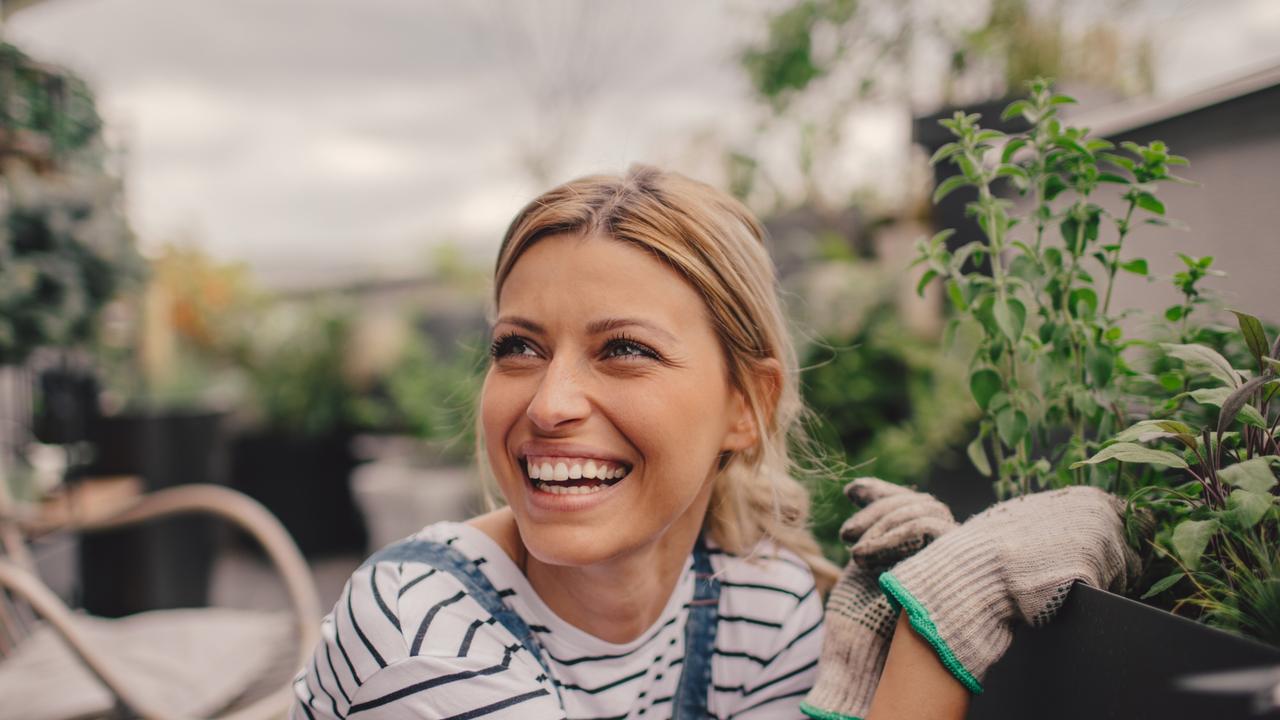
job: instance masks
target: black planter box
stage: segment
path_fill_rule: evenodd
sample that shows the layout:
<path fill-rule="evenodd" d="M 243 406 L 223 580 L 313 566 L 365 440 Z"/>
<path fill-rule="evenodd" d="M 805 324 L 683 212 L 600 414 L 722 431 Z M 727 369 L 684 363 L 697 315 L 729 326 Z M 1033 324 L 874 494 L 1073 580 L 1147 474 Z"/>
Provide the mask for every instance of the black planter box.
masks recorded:
<path fill-rule="evenodd" d="M 218 546 L 219 526 L 212 517 L 184 516 L 157 520 L 136 527 L 83 535 L 78 546 L 83 607 L 91 614 L 106 617 L 119 617 L 151 609 L 207 606 L 210 575 Z M 91 423 L 90 435 L 96 454 L 85 475 L 140 475 L 146 492 L 189 483 L 225 484 L 226 450 L 222 429 L 223 414 L 207 412 L 166 412 L 102 417 Z"/>
<path fill-rule="evenodd" d="M 365 554 L 367 535 L 362 515 L 354 503 L 350 487 L 350 475 L 357 463 L 352 452 L 350 434 L 340 432 L 316 437 L 270 433 L 242 435 L 234 440 L 232 456 L 232 486 L 260 502 L 279 519 L 306 556 L 344 553 Z"/>
<path fill-rule="evenodd" d="M 1066 720 L 1094 719 L 1227 720 L 1238 718 L 1280 718 L 1280 711 L 1261 715 L 1251 714 L 1250 698 L 1240 695 L 1214 695 L 1187 691 L 1179 686 L 1180 679 L 1204 673 L 1280 665 L 1280 649 L 1244 639 L 1091 587 L 1077 584 L 1055 620 L 1043 628 L 1019 628 L 1009 652 L 991 669 L 983 694 L 975 698 L 968 716 L 973 720 L 1005 720 L 1009 719 Z"/>

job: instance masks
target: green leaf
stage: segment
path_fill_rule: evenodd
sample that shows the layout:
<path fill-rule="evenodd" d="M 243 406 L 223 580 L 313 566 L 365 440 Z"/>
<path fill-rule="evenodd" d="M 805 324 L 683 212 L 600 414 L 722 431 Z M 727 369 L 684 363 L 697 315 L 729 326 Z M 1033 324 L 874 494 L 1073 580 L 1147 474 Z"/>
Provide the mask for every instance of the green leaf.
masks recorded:
<path fill-rule="evenodd" d="M 1175 396 L 1175 399 L 1189 396 L 1199 404 L 1220 407 L 1226 402 L 1234 391 L 1232 388 L 1219 387 L 1198 389 Z M 1245 404 L 1238 410 L 1237 414 L 1225 420 L 1229 423 L 1237 419 L 1255 427 L 1264 427 L 1265 423 L 1258 409 L 1249 404 Z"/>
<path fill-rule="evenodd" d="M 1034 108 L 1028 100 L 1022 99 L 1013 102 L 1005 108 L 1001 115 L 1001 120 L 1008 120 L 1017 116 L 1028 113 Z"/>
<path fill-rule="evenodd" d="M 1101 182 L 1117 184 L 1123 184 L 1127 185 L 1130 181 L 1125 177 L 1112 173 L 1103 172 L 1098 175 L 1098 181 Z"/>
<path fill-rule="evenodd" d="M 969 443 L 966 450 L 968 456 L 973 465 L 983 476 L 989 477 L 993 473 L 982 442 L 983 438 L 981 434 Z"/>
<path fill-rule="evenodd" d="M 1217 432 L 1223 433 L 1243 410 L 1249 396 L 1268 382 L 1269 376 L 1261 375 L 1250 379 L 1231 392 L 1222 402 Z M 1262 416 L 1259 412 L 1256 417 L 1257 426 L 1265 427 Z M 1253 415 L 1246 415 L 1243 419 L 1246 423 L 1255 424 Z"/>
<path fill-rule="evenodd" d="M 1259 319 L 1254 316 L 1235 310 L 1230 310 L 1236 317 L 1246 343 L 1261 368 L 1263 358 L 1269 356 L 1269 347 L 1264 329 Z"/>
<path fill-rule="evenodd" d="M 1005 133 L 994 129 L 983 129 L 974 136 L 973 141 L 976 143 L 989 143 L 994 140 L 998 140 L 1006 137 Z"/>
<path fill-rule="evenodd" d="M 957 312 L 963 312 L 967 307 L 967 303 L 964 298 L 964 294 L 957 281 L 953 279 L 948 279 L 946 283 L 946 288 L 948 296 L 952 305 Z"/>
<path fill-rule="evenodd" d="M 923 274 L 916 287 L 917 295 L 922 297 L 927 286 L 938 274 L 937 270 L 930 269 Z"/>
<path fill-rule="evenodd" d="M 1003 383 L 998 373 L 988 368 L 984 368 L 973 373 L 970 377 L 970 387 L 972 395 L 980 408 L 986 411 L 992 397 L 1001 390 Z"/>
<path fill-rule="evenodd" d="M 1020 410 L 1016 410 L 1011 406 L 1003 409 L 996 415 L 996 426 L 1000 437 L 1006 446 L 1013 447 L 1025 436 L 1028 425 L 1028 417 Z"/>
<path fill-rule="evenodd" d="M 1113 352 L 1105 346 L 1090 347 L 1086 354 L 1086 364 L 1090 377 L 1098 388 L 1106 387 L 1112 377 L 1115 366 L 1116 358 Z"/>
<path fill-rule="evenodd" d="M 1073 315 L 1079 319 L 1087 319 L 1092 318 L 1095 314 L 1097 309 L 1098 301 L 1096 293 L 1091 288 L 1077 288 L 1070 293 L 1069 300 L 1069 309 Z"/>
<path fill-rule="evenodd" d="M 1167 320 L 1171 322 L 1177 322 L 1182 318 L 1185 312 L 1184 306 L 1171 306 L 1165 311 L 1164 315 Z"/>
<path fill-rule="evenodd" d="M 1087 460 L 1077 462 L 1070 465 L 1071 469 L 1090 464 L 1096 464 L 1114 459 L 1125 462 L 1186 469 L 1188 467 L 1186 462 L 1175 453 L 1149 448 L 1145 446 L 1133 443 L 1115 443 L 1103 449 Z"/>
<path fill-rule="evenodd" d="M 1028 141 L 1026 138 L 1019 137 L 1011 140 L 1004 146 L 1001 156 L 1001 163 L 1006 164 L 1010 162 L 1018 151 L 1027 145 Z"/>
<path fill-rule="evenodd" d="M 1012 342 L 1017 342 L 1020 337 L 1025 324 L 1026 311 L 1022 303 L 1013 297 L 1002 303 L 997 301 L 993 308 L 994 318 L 1001 332 Z"/>
<path fill-rule="evenodd" d="M 1122 263 L 1118 266 L 1125 271 L 1138 275 L 1145 276 L 1149 274 L 1147 261 L 1144 259 L 1136 259 Z"/>
<path fill-rule="evenodd" d="M 1050 98 L 1049 105 L 1073 104 L 1078 102 L 1075 98 L 1061 94 L 1055 94 Z"/>
<path fill-rule="evenodd" d="M 1051 174 L 1046 177 L 1043 194 L 1044 200 L 1051 201 L 1068 188 L 1067 184 L 1056 174 Z"/>
<path fill-rule="evenodd" d="M 1165 213 L 1165 205 L 1149 192 L 1142 192 L 1135 195 L 1135 201 L 1137 206 L 1154 214 L 1163 216 Z"/>
<path fill-rule="evenodd" d="M 935 165 L 944 160 L 958 153 L 963 151 L 963 147 L 959 143 L 952 142 L 945 144 L 936 151 L 929 161 L 930 165 Z"/>
<path fill-rule="evenodd" d="M 1269 457 L 1258 457 L 1221 469 L 1218 474 L 1221 480 L 1234 487 L 1257 493 L 1267 493 L 1278 483 L 1271 469 Z"/>
<path fill-rule="evenodd" d="M 1183 572 L 1178 572 L 1162 579 L 1153 584 L 1139 599 L 1145 600 L 1160 594 L 1169 589 L 1185 576 Z"/>
<path fill-rule="evenodd" d="M 1268 493 L 1264 494 L 1241 489 L 1237 489 L 1230 493 L 1227 502 L 1227 510 L 1236 526 L 1241 529 L 1248 529 L 1259 523 L 1275 503 L 1275 499 Z"/>
<path fill-rule="evenodd" d="M 940 183 L 934 193 L 932 199 L 933 204 L 937 204 L 944 198 L 956 190 L 969 184 L 969 180 L 962 175 L 954 175 L 947 178 Z"/>
<path fill-rule="evenodd" d="M 1222 355 L 1212 349 L 1202 345 L 1194 344 L 1182 344 L 1160 343 L 1161 347 L 1171 356 L 1181 360 L 1188 369 L 1206 373 L 1212 377 L 1225 383 L 1233 388 L 1240 386 L 1241 382 L 1239 375 Z"/>
<path fill-rule="evenodd" d="M 1178 556 L 1189 569 L 1194 570 L 1198 568 L 1200 559 L 1210 539 L 1219 528 L 1218 520 L 1186 520 L 1179 524 L 1174 530 L 1171 541 L 1174 550 Z"/>

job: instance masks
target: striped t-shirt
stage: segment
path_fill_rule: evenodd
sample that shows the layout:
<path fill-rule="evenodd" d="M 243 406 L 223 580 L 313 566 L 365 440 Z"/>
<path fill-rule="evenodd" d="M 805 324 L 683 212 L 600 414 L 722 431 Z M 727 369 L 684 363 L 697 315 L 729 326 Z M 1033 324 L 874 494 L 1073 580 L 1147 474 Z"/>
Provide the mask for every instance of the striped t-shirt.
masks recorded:
<path fill-rule="evenodd" d="M 460 523 L 438 523 L 424 529 L 415 537 L 447 543 L 471 560 L 541 640 L 552 677 L 548 677 L 537 660 L 448 573 L 417 563 L 384 561 L 355 571 L 333 610 L 322 622 L 321 639 L 313 658 L 294 681 L 296 701 L 290 718 L 452 718 L 518 719 L 669 718 L 684 656 L 684 631 L 695 583 L 690 556 L 670 599 L 654 625 L 630 643 L 616 644 L 598 638 L 562 620 L 543 603 L 510 557 L 483 531 Z M 728 554 L 709 544 L 712 566 L 721 584 L 720 615 L 711 667 L 713 687 L 708 698 L 708 715 L 717 718 L 803 718 L 798 705 L 813 683 L 822 640 L 822 607 L 810 570 L 796 555 L 766 540 L 750 560 Z M 566 707 L 560 710 L 557 689 Z"/>

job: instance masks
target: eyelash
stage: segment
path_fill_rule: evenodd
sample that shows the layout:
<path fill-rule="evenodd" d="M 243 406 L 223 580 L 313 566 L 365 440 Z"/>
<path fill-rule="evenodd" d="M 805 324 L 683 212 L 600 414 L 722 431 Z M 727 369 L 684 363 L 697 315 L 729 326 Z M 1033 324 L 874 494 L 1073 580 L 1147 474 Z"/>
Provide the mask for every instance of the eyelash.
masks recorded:
<path fill-rule="evenodd" d="M 605 344 L 606 352 L 617 347 L 629 347 L 635 350 L 634 354 L 614 356 L 615 357 L 645 357 L 649 359 L 661 361 L 661 356 L 651 348 L 625 334 L 618 334 L 608 339 Z M 527 339 L 513 331 L 504 334 L 493 341 L 490 350 L 491 358 L 500 359 L 513 354 L 511 346 L 518 344 L 531 345 Z"/>

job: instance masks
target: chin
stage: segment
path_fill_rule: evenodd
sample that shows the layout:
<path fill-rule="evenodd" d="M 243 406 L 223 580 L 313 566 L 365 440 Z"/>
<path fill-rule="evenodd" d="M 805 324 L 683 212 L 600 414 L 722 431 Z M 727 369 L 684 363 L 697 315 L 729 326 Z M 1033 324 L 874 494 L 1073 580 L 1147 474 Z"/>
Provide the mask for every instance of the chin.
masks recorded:
<path fill-rule="evenodd" d="M 571 567 L 585 567 L 606 562 L 626 552 L 628 545 L 625 538 L 619 536 L 616 529 L 560 523 L 553 524 L 537 522 L 516 516 L 522 542 L 529 553 L 543 564 Z"/>

